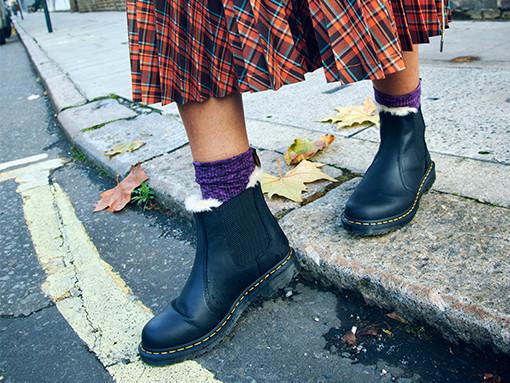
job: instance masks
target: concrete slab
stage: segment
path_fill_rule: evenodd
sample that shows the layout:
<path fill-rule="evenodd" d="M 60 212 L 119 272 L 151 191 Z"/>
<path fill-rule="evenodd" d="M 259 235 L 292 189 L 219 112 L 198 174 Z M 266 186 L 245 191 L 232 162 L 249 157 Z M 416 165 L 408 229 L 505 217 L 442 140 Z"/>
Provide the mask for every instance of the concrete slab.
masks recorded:
<path fill-rule="evenodd" d="M 510 189 L 510 166 L 484 161 L 433 153 L 433 158 L 436 163 L 437 171 L 437 179 L 433 189 L 440 191 L 459 195 L 501 206 L 510 207 L 510 194 L 506 191 Z M 339 168 L 347 169 L 355 173 L 364 173 L 371 162 L 378 148 L 378 143 L 372 141 L 357 139 L 362 133 L 353 138 L 337 137 L 334 143 L 326 150 L 316 156 L 314 160 Z M 322 133 L 263 122 L 248 120 L 247 127 L 250 140 L 254 146 L 283 153 L 296 137 L 307 138 L 313 140 L 318 139 Z M 375 128 L 371 134 L 378 134 Z"/>
<path fill-rule="evenodd" d="M 173 116 L 164 116 L 155 113 L 147 115 L 141 115 L 131 120 L 121 120 L 107 124 L 98 129 L 84 132 L 75 136 L 75 144 L 85 153 L 111 174 L 124 176 L 135 163 L 145 161 L 176 149 L 187 143 L 187 139 L 181 122 Z M 104 155 L 104 152 L 119 144 L 129 142 L 134 140 L 141 140 L 147 144 L 133 152 L 123 153 L 110 158 Z"/>
<path fill-rule="evenodd" d="M 191 151 L 188 145 L 184 147 L 143 163 L 142 167 L 149 178 L 148 183 L 154 191 L 158 200 L 168 208 L 175 212 L 190 218 L 191 214 L 184 209 L 184 202 L 186 197 L 191 194 L 196 194 L 200 193 L 198 186 L 194 181 L 194 171 L 192 161 Z"/>
<path fill-rule="evenodd" d="M 292 244 L 303 255 L 306 266 L 314 275 L 335 285 L 360 291 L 367 300 L 387 308 L 395 309 L 409 317 L 426 321 L 447 336 L 456 334 L 463 339 L 480 344 L 492 344 L 502 352 L 510 352 L 510 298 L 507 293 L 510 282 L 510 264 L 508 257 L 510 214 L 508 209 L 488 206 L 457 197 L 432 192 L 422 200 L 422 207 L 412 224 L 403 229 L 383 237 L 363 239 L 350 235 L 341 228 L 339 220 L 344 203 L 357 184 L 358 180 L 352 180 L 331 191 L 323 197 L 301 208 L 289 213 L 280 221 Z M 296 224 L 305 221 L 306 225 Z"/>
<path fill-rule="evenodd" d="M 58 119 L 68 135 L 72 139 L 84 129 L 95 127 L 104 124 L 121 119 L 131 118 L 137 116 L 137 113 L 125 106 L 120 104 L 117 100 L 108 98 L 89 103 L 83 106 L 67 109 L 63 111 L 58 115 Z"/>
<path fill-rule="evenodd" d="M 92 99 L 113 93 L 126 98 L 131 98 L 130 83 L 130 66 L 127 42 L 127 24 L 125 12 L 105 12 L 83 13 L 53 12 L 51 16 L 54 30 L 53 34 L 48 34 L 45 28 L 44 13 L 26 14 L 25 20 L 17 22 L 29 32 L 43 48 L 50 58 L 59 64 L 64 73 L 68 74 L 83 92 L 88 99 Z M 121 76 L 111 76 L 113 72 L 121 73 Z M 104 78 L 97 80 L 98 74 L 103 74 Z M 84 66 L 88 66 L 90 70 L 84 70 Z"/>
<path fill-rule="evenodd" d="M 372 96 L 372 89 L 369 83 L 365 81 L 354 85 L 342 85 L 338 83 L 327 83 L 321 68 L 306 75 L 306 81 L 287 85 L 276 91 L 271 90 L 255 93 L 243 93 L 243 99 L 246 117 L 262 121 L 330 133 L 334 132 L 339 135 L 348 136 L 353 134 L 361 129 L 356 128 L 337 131 L 332 124 L 319 122 L 319 121 L 336 113 L 334 107 L 362 103 L 367 96 Z"/>

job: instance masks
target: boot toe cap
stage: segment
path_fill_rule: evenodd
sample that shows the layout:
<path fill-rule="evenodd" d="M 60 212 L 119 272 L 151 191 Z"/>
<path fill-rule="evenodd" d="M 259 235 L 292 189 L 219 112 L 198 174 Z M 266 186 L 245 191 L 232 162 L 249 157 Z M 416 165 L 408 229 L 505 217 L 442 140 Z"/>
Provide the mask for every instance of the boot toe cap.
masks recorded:
<path fill-rule="evenodd" d="M 148 350 L 157 351 L 166 350 L 178 347 L 182 345 L 190 343 L 204 335 L 207 331 L 199 328 L 188 322 L 177 312 L 169 306 L 166 310 L 150 319 L 145 325 L 142 331 L 141 338 L 141 342 L 144 349 Z"/>
<path fill-rule="evenodd" d="M 404 195 L 402 194 L 397 196 L 381 195 L 375 195 L 371 196 L 367 195 L 356 195 L 356 192 L 347 202 L 344 211 L 344 216 L 348 219 L 353 221 L 370 222 L 384 220 L 398 215 L 411 207 L 412 203 L 412 195 Z"/>

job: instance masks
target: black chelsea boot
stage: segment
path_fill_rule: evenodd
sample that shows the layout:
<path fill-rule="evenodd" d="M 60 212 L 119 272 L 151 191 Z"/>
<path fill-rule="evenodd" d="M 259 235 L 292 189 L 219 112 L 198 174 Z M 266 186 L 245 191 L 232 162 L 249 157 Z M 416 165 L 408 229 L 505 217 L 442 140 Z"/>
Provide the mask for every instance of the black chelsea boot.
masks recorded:
<path fill-rule="evenodd" d="M 342 224 L 345 229 L 357 235 L 366 236 L 380 235 L 402 227 L 412 220 L 418 209 L 421 196 L 430 189 L 435 180 L 435 166 L 431 158 L 425 142 L 425 125 L 422 114 L 421 108 L 383 108 L 380 112 L 380 144 L 379 149 L 372 163 L 366 172 L 362 180 L 348 200 L 341 218 Z"/>
<path fill-rule="evenodd" d="M 187 199 L 186 206 L 193 214 L 197 237 L 196 257 L 189 277 L 181 293 L 165 309 L 150 320 L 143 329 L 139 352 L 143 361 L 153 365 L 166 365 L 193 358 L 212 349 L 230 332 L 241 315 L 252 302 L 272 296 L 291 281 L 298 272 L 298 262 L 285 235 L 266 204 L 259 183 L 252 178 L 247 187 L 241 194 L 226 202 L 210 199 Z M 257 167 L 252 177 L 261 170 Z"/>

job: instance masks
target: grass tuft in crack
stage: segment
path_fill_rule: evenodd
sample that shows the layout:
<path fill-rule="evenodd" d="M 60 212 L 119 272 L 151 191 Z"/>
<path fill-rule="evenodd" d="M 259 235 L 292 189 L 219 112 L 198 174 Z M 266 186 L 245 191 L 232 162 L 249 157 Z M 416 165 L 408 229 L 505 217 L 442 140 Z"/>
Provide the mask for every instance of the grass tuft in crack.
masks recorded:
<path fill-rule="evenodd" d="M 131 202 L 137 204 L 135 205 L 141 206 L 144 210 L 151 207 L 154 203 L 155 195 L 153 189 L 144 181 L 132 193 Z"/>
<path fill-rule="evenodd" d="M 108 172 L 100 166 L 99 166 L 88 158 L 82 151 L 75 146 L 72 146 L 70 151 L 70 155 L 73 160 L 77 162 L 81 162 L 84 164 L 95 168 L 99 174 L 99 176 L 105 178 L 109 178 Z"/>
<path fill-rule="evenodd" d="M 71 158 L 72 156 L 73 160 L 83 162 L 88 162 L 88 159 L 84 153 L 77 148 L 78 147 L 73 146 L 71 149 Z"/>

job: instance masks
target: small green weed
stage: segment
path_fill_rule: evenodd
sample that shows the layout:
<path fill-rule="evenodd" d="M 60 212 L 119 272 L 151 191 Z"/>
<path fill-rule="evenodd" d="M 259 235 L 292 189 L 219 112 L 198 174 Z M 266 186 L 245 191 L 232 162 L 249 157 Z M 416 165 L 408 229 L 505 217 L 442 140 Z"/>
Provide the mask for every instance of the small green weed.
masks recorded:
<path fill-rule="evenodd" d="M 78 147 L 73 146 L 71 149 L 71 156 L 74 160 L 82 162 L 88 163 L 88 159 L 84 153 L 77 148 Z"/>
<path fill-rule="evenodd" d="M 141 206 L 144 210 L 151 206 L 152 203 L 154 202 L 155 196 L 154 192 L 150 186 L 144 181 L 132 193 L 131 202 L 135 203 L 136 205 Z"/>

